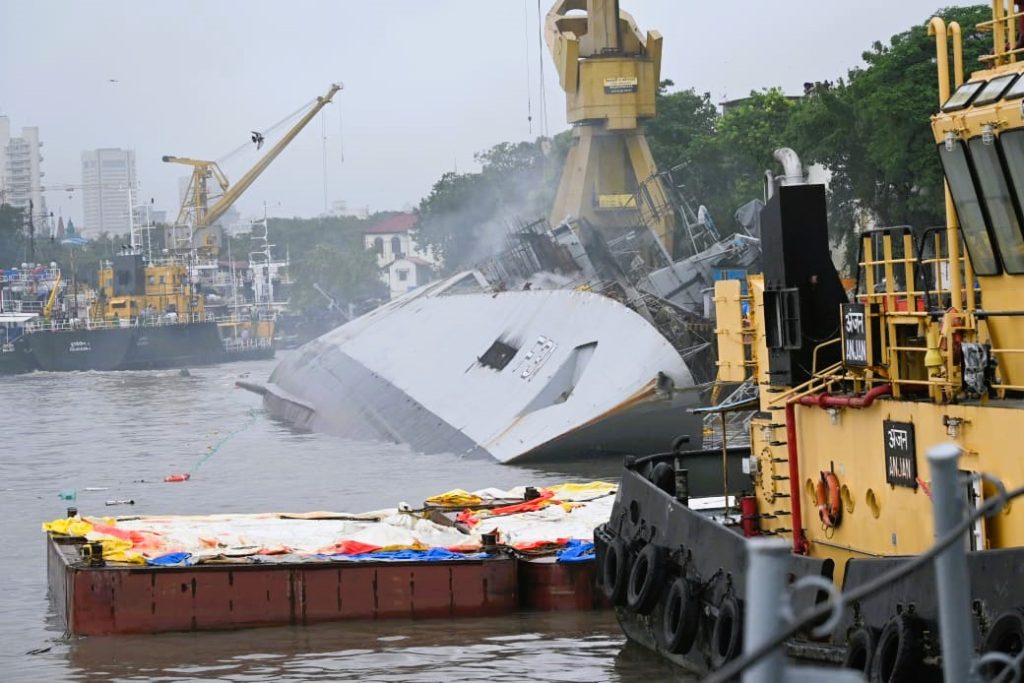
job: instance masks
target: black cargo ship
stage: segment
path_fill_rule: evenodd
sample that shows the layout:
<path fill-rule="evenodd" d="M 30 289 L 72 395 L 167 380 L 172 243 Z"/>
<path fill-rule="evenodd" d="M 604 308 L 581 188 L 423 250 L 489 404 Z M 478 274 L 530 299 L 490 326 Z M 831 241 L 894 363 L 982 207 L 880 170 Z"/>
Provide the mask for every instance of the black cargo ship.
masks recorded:
<path fill-rule="evenodd" d="M 190 282 L 186 264 L 174 260 L 158 263 L 146 262 L 140 253 L 128 249 L 100 268 L 98 295 L 83 318 L 78 317 L 75 305 L 68 306 L 61 294 L 59 277 L 54 279 L 48 303 L 36 314 L 19 317 L 17 328 L 13 324 L 4 329 L 12 333 L 0 356 L 0 374 L 13 374 L 34 371 L 142 370 L 207 365 L 230 361 L 273 357 L 273 319 L 262 316 L 255 309 L 250 316 L 215 315 L 205 307 L 205 299 Z"/>
<path fill-rule="evenodd" d="M 230 347 L 230 341 L 221 340 L 217 323 L 204 321 L 147 326 L 143 325 L 115 328 L 87 329 L 83 328 L 51 331 L 41 330 L 27 335 L 27 346 L 38 369 L 45 371 L 122 370 L 141 370 L 206 365 L 245 359 L 272 358 L 274 353 L 272 345 L 255 343 Z"/>

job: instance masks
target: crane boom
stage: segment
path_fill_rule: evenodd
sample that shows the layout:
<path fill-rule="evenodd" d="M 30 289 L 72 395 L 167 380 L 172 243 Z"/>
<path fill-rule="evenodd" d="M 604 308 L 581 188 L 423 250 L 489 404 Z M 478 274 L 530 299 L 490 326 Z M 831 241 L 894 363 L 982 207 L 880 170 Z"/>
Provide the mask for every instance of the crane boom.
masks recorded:
<path fill-rule="evenodd" d="M 193 231 L 210 226 L 216 222 L 252 184 L 269 165 L 333 97 L 343 86 L 339 83 L 334 83 L 325 95 L 319 97 L 309 111 L 247 172 L 234 185 L 230 184 L 216 162 L 185 157 L 167 156 L 161 158 L 166 162 L 193 166 L 193 176 L 178 218 L 179 225 L 190 221 Z M 215 178 L 223 191 L 222 195 L 212 206 L 208 206 L 207 180 L 211 177 Z M 188 221 L 189 214 L 193 218 Z"/>
<path fill-rule="evenodd" d="M 318 98 L 314 106 L 244 175 L 231 187 L 226 190 L 224 194 L 208 211 L 204 225 L 210 225 L 222 216 L 238 198 L 259 176 L 266 168 L 316 115 L 325 106 L 329 103 L 337 92 L 342 89 L 342 84 L 335 82 L 324 96 Z"/>

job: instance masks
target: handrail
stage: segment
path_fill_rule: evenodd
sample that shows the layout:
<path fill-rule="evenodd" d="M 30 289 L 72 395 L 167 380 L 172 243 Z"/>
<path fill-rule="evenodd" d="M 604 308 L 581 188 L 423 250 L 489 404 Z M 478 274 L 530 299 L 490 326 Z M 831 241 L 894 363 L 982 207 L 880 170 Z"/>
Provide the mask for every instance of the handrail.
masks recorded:
<path fill-rule="evenodd" d="M 806 395 L 821 391 L 846 378 L 841 362 L 837 362 L 803 383 L 787 390 L 771 398 L 768 402 L 769 407 L 775 407 L 801 398 Z"/>
<path fill-rule="evenodd" d="M 118 321 L 110 320 L 91 320 L 87 319 L 55 321 L 45 319 L 36 321 L 29 321 L 25 327 L 28 332 L 51 331 L 61 331 L 83 329 L 115 329 L 137 327 L 161 327 L 191 323 L 210 322 L 220 325 L 247 324 L 273 321 L 273 318 L 266 319 L 258 316 L 254 318 L 248 316 L 199 314 L 195 313 L 191 315 L 179 315 L 173 319 L 165 316 L 150 316 L 132 319 L 126 318 Z"/>

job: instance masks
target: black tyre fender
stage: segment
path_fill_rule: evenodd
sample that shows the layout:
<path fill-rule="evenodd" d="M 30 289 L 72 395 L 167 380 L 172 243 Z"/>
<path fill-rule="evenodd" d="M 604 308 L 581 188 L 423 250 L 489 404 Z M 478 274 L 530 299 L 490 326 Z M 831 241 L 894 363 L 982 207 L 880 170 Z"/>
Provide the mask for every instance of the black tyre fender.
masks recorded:
<path fill-rule="evenodd" d="M 692 649 L 698 632 L 700 611 L 700 597 L 694 585 L 685 578 L 681 577 L 673 581 L 664 599 L 662 609 L 662 618 L 656 626 L 659 643 L 664 650 L 674 654 L 685 655 Z"/>
<path fill-rule="evenodd" d="M 914 681 L 924 672 L 924 659 L 923 624 L 919 618 L 904 613 L 895 615 L 886 624 L 879 635 L 872 659 L 869 680 L 873 683 L 882 683 Z"/>
<path fill-rule="evenodd" d="M 980 649 L 981 654 L 992 652 L 1000 652 L 1014 658 L 1024 650 L 1024 611 L 1020 608 L 1014 608 L 999 615 L 986 635 Z M 1005 669 L 1005 665 L 993 664 L 984 665 L 982 672 L 988 680 L 992 680 Z"/>
<path fill-rule="evenodd" d="M 853 669 L 868 675 L 870 671 L 877 644 L 878 634 L 876 629 L 862 626 L 853 630 L 848 637 L 846 651 L 843 663 L 843 668 Z"/>
<path fill-rule="evenodd" d="M 653 467 L 649 476 L 650 481 L 658 488 L 673 497 L 676 493 L 675 470 L 673 465 L 667 462 L 660 462 Z"/>
<path fill-rule="evenodd" d="M 667 553 L 664 548 L 648 543 L 638 555 L 632 564 L 627 583 L 626 594 L 626 606 L 638 613 L 645 615 L 650 613 L 657 603 L 664 580 Z"/>
<path fill-rule="evenodd" d="M 712 669 L 717 669 L 740 654 L 742 650 L 743 617 L 741 604 L 733 595 L 727 595 L 723 599 L 718 609 L 718 614 L 714 622 L 710 643 Z"/>
<path fill-rule="evenodd" d="M 630 570 L 627 546 L 621 538 L 616 538 L 608 544 L 604 554 L 604 560 L 601 567 L 602 575 L 602 584 L 605 595 L 613 605 L 620 605 L 624 603 Z"/>

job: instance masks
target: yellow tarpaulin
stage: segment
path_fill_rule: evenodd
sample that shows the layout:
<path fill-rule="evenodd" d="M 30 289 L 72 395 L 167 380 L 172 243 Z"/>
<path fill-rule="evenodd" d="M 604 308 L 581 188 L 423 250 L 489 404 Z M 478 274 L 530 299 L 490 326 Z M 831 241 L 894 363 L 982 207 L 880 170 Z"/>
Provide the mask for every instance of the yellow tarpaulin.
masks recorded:
<path fill-rule="evenodd" d="M 460 507 L 471 507 L 480 505 L 484 502 L 480 496 L 473 494 L 461 489 L 455 489 L 445 493 L 439 494 L 426 499 L 425 504 L 429 506 Z"/>

